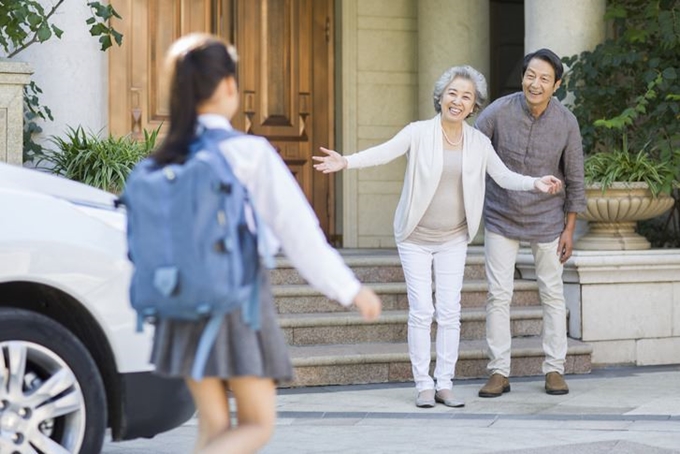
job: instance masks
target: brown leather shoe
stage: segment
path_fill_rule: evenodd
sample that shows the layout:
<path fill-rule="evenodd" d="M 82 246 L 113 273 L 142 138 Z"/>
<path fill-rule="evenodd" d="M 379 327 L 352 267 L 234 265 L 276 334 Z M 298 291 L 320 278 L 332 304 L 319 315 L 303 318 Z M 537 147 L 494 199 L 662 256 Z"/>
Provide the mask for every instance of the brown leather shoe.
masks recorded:
<path fill-rule="evenodd" d="M 497 373 L 493 373 L 488 380 L 486 384 L 482 387 L 478 393 L 479 397 L 498 397 L 505 393 L 510 392 L 511 388 L 510 386 L 509 379 Z"/>
<path fill-rule="evenodd" d="M 561 395 L 568 394 L 569 389 L 563 377 L 563 375 L 557 372 L 549 372 L 545 377 L 545 390 L 547 394 L 554 395 Z"/>

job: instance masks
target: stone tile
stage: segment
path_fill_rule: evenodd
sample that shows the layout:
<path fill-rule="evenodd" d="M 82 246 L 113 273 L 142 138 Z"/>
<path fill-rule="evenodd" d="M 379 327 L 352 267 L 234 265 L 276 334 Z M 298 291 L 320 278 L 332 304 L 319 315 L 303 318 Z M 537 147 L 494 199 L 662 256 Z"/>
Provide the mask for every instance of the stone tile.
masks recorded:
<path fill-rule="evenodd" d="M 389 364 L 389 382 L 413 382 L 412 368 L 410 362 L 394 362 Z"/>
<path fill-rule="evenodd" d="M 373 342 L 406 342 L 407 334 L 407 328 L 405 323 L 387 324 L 362 324 L 359 320 L 356 325 L 299 327 L 293 328 L 292 340 L 290 345 L 318 345 Z"/>
<path fill-rule="evenodd" d="M 400 265 L 398 266 L 386 266 L 364 267 L 353 267 L 353 270 L 358 279 L 362 282 L 404 282 L 404 277 L 403 270 Z"/>
<path fill-rule="evenodd" d="M 636 360 L 636 344 L 635 340 L 623 340 L 619 341 L 592 341 L 588 343 L 593 347 L 592 359 L 592 363 L 596 365 L 605 364 L 635 364 Z"/>
<path fill-rule="evenodd" d="M 672 318 L 672 336 L 680 336 L 680 282 L 673 283 Z"/>
<path fill-rule="evenodd" d="M 670 338 L 652 339 L 641 339 L 636 342 L 636 353 L 637 365 L 680 364 L 680 337 L 668 337 Z"/>
<path fill-rule="evenodd" d="M 560 446 L 551 446 L 549 450 L 550 454 L 571 454 L 575 453 L 584 454 L 606 454 L 610 453 L 625 454 L 676 454 L 678 451 L 654 447 L 647 444 L 617 440 L 610 440 L 608 441 L 600 441 L 588 443 L 579 443 Z M 507 454 L 544 454 L 547 448 L 540 448 L 538 449 L 525 449 L 514 451 L 508 451 Z"/>
<path fill-rule="evenodd" d="M 278 313 L 283 314 L 305 313 L 328 312 L 340 312 L 348 310 L 336 302 L 335 303 L 320 295 L 318 296 L 288 296 L 284 297 L 280 296 L 275 296 L 275 303 Z"/>
<path fill-rule="evenodd" d="M 592 368 L 591 355 L 587 354 L 577 355 L 569 355 L 569 353 L 565 361 L 565 372 L 568 374 L 586 374 L 591 372 Z"/>
<path fill-rule="evenodd" d="M 383 383 L 388 382 L 389 364 L 382 363 L 380 364 L 346 364 L 341 367 L 325 366 L 296 367 L 295 372 L 295 378 L 293 386 L 301 386 L 316 385 L 321 383 L 342 385 L 347 384 L 374 383 Z"/>
<path fill-rule="evenodd" d="M 602 340 L 616 340 L 667 337 L 671 335 L 671 317 L 672 285 L 663 283 L 634 283 L 636 284 L 598 285 L 590 285 L 582 287 L 582 294 L 583 340 L 587 342 Z"/>

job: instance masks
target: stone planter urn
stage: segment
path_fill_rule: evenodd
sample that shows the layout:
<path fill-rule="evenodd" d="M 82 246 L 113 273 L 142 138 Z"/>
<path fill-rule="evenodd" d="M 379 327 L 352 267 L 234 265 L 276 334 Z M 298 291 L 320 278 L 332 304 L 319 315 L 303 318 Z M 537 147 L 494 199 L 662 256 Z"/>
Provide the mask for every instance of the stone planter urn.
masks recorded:
<path fill-rule="evenodd" d="M 586 185 L 587 208 L 585 212 L 580 214 L 580 218 L 589 221 L 589 231 L 576 242 L 575 249 L 588 250 L 636 250 L 649 249 L 651 245 L 648 240 L 635 232 L 637 221 L 651 219 L 664 213 L 674 205 L 674 199 L 669 195 L 660 193 L 654 198 L 646 183 L 630 183 L 616 182 L 603 192 L 600 184 Z"/>

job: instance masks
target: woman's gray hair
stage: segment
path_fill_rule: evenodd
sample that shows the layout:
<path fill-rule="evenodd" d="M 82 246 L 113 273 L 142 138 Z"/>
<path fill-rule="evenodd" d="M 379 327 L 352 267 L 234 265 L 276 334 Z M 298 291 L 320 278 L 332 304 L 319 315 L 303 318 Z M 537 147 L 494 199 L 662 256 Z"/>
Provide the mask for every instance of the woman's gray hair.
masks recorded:
<path fill-rule="evenodd" d="M 472 82 L 475 88 L 475 104 L 472 113 L 476 113 L 485 105 L 487 98 L 487 83 L 485 78 L 480 72 L 468 65 L 451 67 L 442 74 L 435 84 L 433 94 L 434 105 L 436 113 L 441 113 L 441 98 L 444 91 L 454 79 L 459 78 L 467 79 Z"/>

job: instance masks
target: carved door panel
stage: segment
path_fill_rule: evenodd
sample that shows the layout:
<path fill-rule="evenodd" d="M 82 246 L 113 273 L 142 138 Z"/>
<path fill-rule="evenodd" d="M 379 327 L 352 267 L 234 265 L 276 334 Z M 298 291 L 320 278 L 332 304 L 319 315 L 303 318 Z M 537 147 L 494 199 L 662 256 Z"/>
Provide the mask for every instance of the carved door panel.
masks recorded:
<path fill-rule="evenodd" d="M 232 0 L 227 7 L 231 16 L 231 29 L 222 32 L 224 36 L 234 42 L 239 52 L 239 85 L 242 99 L 241 112 L 234 120 L 235 126 L 248 132 L 268 138 L 280 154 L 300 185 L 320 220 L 323 229 L 329 236 L 333 234 L 333 191 L 330 176 L 313 171 L 311 156 L 318 152 L 319 146 L 333 145 L 333 64 L 331 19 L 332 0 Z"/>
<path fill-rule="evenodd" d="M 109 108 L 110 114 L 109 127 L 112 134 L 121 135 L 131 133 L 137 137 L 142 137 L 142 129 L 153 130 L 161 126 L 161 135 L 164 135 L 168 118 L 168 95 L 166 75 L 164 67 L 164 56 L 171 43 L 180 36 L 194 31 L 209 32 L 211 28 L 211 6 L 209 0 L 111 0 L 111 3 L 124 20 L 115 22 L 115 27 L 124 35 L 122 47 L 111 47 L 109 62 Z"/>
<path fill-rule="evenodd" d="M 133 134 L 140 138 L 144 129 L 151 130 L 161 127 L 160 136 L 164 135 L 168 118 L 167 82 L 163 66 L 165 53 L 172 42 L 184 34 L 195 31 L 203 31 L 219 34 L 236 45 L 240 56 L 238 80 L 241 93 L 241 112 L 233 121 L 236 128 L 268 138 L 283 158 L 315 210 L 325 234 L 334 235 L 334 198 L 332 179 L 313 170 L 311 156 L 318 151 L 319 146 L 333 146 L 334 100 L 332 22 L 333 0 L 110 0 L 124 19 L 114 24 L 124 35 L 123 47 L 111 49 L 109 86 L 110 108 L 110 132 L 116 135 Z"/>

